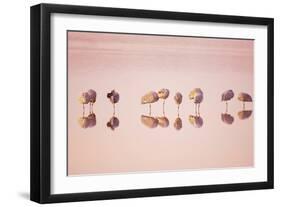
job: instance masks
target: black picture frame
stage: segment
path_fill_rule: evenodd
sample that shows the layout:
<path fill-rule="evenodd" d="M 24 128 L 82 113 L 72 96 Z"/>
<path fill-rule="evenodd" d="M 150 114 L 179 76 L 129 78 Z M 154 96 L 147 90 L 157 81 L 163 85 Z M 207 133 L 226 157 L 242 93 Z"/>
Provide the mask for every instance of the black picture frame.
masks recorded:
<path fill-rule="evenodd" d="M 114 199 L 153 196 L 160 196 L 186 194 L 205 193 L 231 191 L 253 190 L 258 189 L 272 189 L 274 185 L 274 149 L 273 145 L 274 127 L 274 72 L 273 68 L 274 58 L 274 20 L 270 18 L 205 14 L 186 13 L 176 12 L 112 8 L 81 6 L 66 5 L 46 4 L 40 4 L 31 7 L 31 34 L 30 38 L 31 56 L 30 58 L 31 66 L 31 149 L 30 199 L 39 203 L 46 203 Z M 238 24 L 257 25 L 262 25 L 267 26 L 267 73 L 268 77 L 267 84 L 267 115 L 267 182 L 255 182 L 231 184 L 205 185 L 197 186 L 175 187 L 144 189 L 114 191 L 98 192 L 92 192 L 65 194 L 51 194 L 51 161 L 50 157 L 51 145 L 50 137 L 51 123 L 51 87 L 50 83 L 51 79 L 50 60 L 50 34 L 51 30 L 50 15 L 53 13 L 59 13 L 123 17 L 146 18 L 151 19 L 174 20 L 201 22 L 211 22 Z"/>

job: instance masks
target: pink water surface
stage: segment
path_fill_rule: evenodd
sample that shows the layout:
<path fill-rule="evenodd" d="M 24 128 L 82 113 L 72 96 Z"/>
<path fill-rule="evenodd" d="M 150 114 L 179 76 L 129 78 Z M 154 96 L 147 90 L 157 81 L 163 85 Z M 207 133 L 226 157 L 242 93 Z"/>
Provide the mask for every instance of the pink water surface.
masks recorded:
<path fill-rule="evenodd" d="M 240 120 L 237 114 L 242 108 L 242 103 L 238 101 L 237 96 L 239 92 L 246 92 L 253 96 L 253 54 L 254 40 L 225 39 L 121 34 L 86 32 L 68 32 L 68 175 L 75 175 L 109 173 L 128 173 L 134 172 L 184 170 L 238 167 L 252 167 L 254 163 L 254 150 L 253 115 L 247 119 Z M 170 89 L 170 95 L 166 101 L 165 114 L 171 124 L 166 128 L 157 127 L 152 130 L 141 123 L 141 115 L 148 115 L 149 106 L 140 104 L 141 97 L 147 92 L 153 90 L 157 91 L 162 88 Z M 78 120 L 83 114 L 83 107 L 78 101 L 79 94 L 93 88 L 97 93 L 97 100 L 93 107 L 97 122 L 94 127 L 84 129 L 80 127 Z M 199 111 L 204 123 L 201 128 L 196 128 L 189 123 L 188 116 L 194 114 L 194 104 L 188 98 L 189 91 L 197 87 L 201 88 L 204 93 L 204 99 Z M 120 122 L 119 126 L 113 131 L 105 125 L 112 116 L 113 108 L 106 96 L 113 88 L 120 94 L 120 101 L 116 105 L 116 115 Z M 221 93 L 228 89 L 232 89 L 236 95 L 229 103 L 228 111 L 234 118 L 233 124 L 229 125 L 221 121 L 221 113 L 225 113 L 225 103 L 221 102 Z M 180 107 L 180 117 L 183 122 L 182 130 L 176 130 L 173 125 L 177 115 L 177 107 L 173 98 L 176 92 L 181 92 L 183 96 L 183 102 Z M 152 116 L 162 116 L 162 101 L 152 104 Z M 253 109 L 252 103 L 246 103 L 246 109 Z M 88 106 L 85 106 L 85 116 L 88 112 Z"/>

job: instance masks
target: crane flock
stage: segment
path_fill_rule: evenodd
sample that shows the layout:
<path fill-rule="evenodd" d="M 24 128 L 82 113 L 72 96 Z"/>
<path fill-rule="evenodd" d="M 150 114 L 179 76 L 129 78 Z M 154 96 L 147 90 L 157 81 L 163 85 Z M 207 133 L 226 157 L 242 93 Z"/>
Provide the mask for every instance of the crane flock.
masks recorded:
<path fill-rule="evenodd" d="M 165 104 L 170 94 L 169 89 L 163 88 L 157 91 L 150 91 L 144 94 L 141 98 L 141 104 L 149 106 L 149 110 L 148 115 L 141 115 L 141 121 L 146 127 L 151 128 L 155 128 L 159 126 L 163 128 L 167 128 L 170 125 L 169 120 L 165 115 Z M 97 99 L 97 92 L 90 88 L 87 92 L 83 92 L 78 98 L 79 102 L 83 107 L 83 116 L 79 118 L 78 122 L 81 128 L 90 128 L 96 126 L 96 116 L 93 112 L 93 106 Z M 188 122 L 196 128 L 201 128 L 203 125 L 203 119 L 200 115 L 200 106 L 204 99 L 204 94 L 201 88 L 195 88 L 187 94 L 189 100 L 193 103 L 195 107 L 194 114 L 188 116 Z M 223 92 L 221 96 L 221 101 L 225 103 L 225 111 L 221 115 L 221 120 L 226 124 L 231 125 L 234 121 L 234 117 L 228 113 L 228 106 L 229 102 L 233 99 L 235 95 L 233 90 L 230 89 Z M 120 101 L 120 96 L 118 92 L 112 89 L 111 92 L 107 93 L 107 97 L 113 106 L 113 114 L 109 121 L 107 122 L 106 126 L 113 130 L 119 126 L 119 119 L 115 115 L 115 105 Z M 238 93 L 237 99 L 242 102 L 242 106 L 243 110 L 238 112 L 239 119 L 243 120 L 248 118 L 252 115 L 252 110 L 245 110 L 245 103 L 250 102 L 254 102 L 250 94 L 244 92 Z M 176 130 L 180 130 L 183 125 L 182 119 L 180 117 L 180 105 L 182 104 L 184 96 L 180 92 L 176 92 L 174 96 L 174 100 L 177 107 L 177 116 L 175 120 L 173 125 Z M 152 112 L 151 105 L 161 100 L 162 100 L 162 104 L 163 114 L 160 116 L 155 116 L 155 117 L 151 115 Z M 85 105 L 89 104 L 89 115 L 85 117 Z"/>

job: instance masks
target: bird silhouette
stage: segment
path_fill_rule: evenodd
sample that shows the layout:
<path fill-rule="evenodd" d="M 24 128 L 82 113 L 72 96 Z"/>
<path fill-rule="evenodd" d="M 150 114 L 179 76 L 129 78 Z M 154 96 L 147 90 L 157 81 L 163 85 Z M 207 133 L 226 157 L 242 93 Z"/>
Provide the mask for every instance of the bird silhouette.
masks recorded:
<path fill-rule="evenodd" d="M 169 90 L 164 88 L 158 91 L 158 95 L 159 99 L 163 99 L 163 114 L 165 114 L 165 101 L 169 96 Z"/>
<path fill-rule="evenodd" d="M 109 93 L 107 93 L 107 99 L 108 97 L 110 101 L 113 105 L 113 117 L 115 114 L 115 104 L 118 103 L 120 98 L 119 93 L 114 90 L 113 90 Z"/>
<path fill-rule="evenodd" d="M 226 104 L 226 108 L 228 108 L 228 101 L 229 101 L 234 97 L 234 93 L 233 90 L 228 90 L 222 93 L 221 101 L 225 102 Z"/>
<path fill-rule="evenodd" d="M 174 99 L 178 107 L 178 115 L 179 113 L 179 107 L 182 102 L 182 97 L 183 97 L 181 93 L 179 92 L 177 92 L 174 97 Z"/>
<path fill-rule="evenodd" d="M 199 115 L 190 115 L 189 118 L 189 122 L 196 128 L 201 128 L 203 125 L 203 120 L 201 116 Z"/>
<path fill-rule="evenodd" d="M 150 116 L 142 115 L 141 116 L 141 122 L 146 126 L 150 128 L 156 128 L 158 125 L 158 119 Z"/>
<path fill-rule="evenodd" d="M 238 100 L 243 102 L 243 111 L 245 108 L 245 102 L 252 102 L 253 101 L 251 95 L 247 94 L 248 93 L 241 92 L 240 94 L 239 92 L 238 99 Z"/>
<path fill-rule="evenodd" d="M 234 121 L 234 117 L 230 114 L 228 112 L 228 101 L 229 101 L 234 97 L 234 93 L 233 90 L 229 89 L 231 90 L 226 90 L 226 91 L 222 93 L 221 100 L 222 101 L 226 103 L 225 111 L 226 112 L 221 114 L 221 120 L 225 123 L 229 125 L 231 125 Z"/>
<path fill-rule="evenodd" d="M 92 90 L 94 89 L 89 89 L 87 93 L 88 93 L 89 97 L 90 111 L 90 113 L 93 112 L 93 105 L 96 101 L 96 97 L 97 95 L 96 91 Z"/>
<path fill-rule="evenodd" d="M 239 111 L 238 114 L 239 119 L 244 120 L 244 119 L 248 119 L 252 114 L 252 110 L 241 110 L 243 111 Z"/>
<path fill-rule="evenodd" d="M 189 95 L 189 98 L 191 101 L 192 99 L 195 105 L 195 114 L 200 114 L 200 103 L 202 103 L 203 99 L 203 93 L 201 89 L 200 88 L 196 88 L 192 90 Z"/>
<path fill-rule="evenodd" d="M 89 89 L 87 93 L 88 93 L 89 97 L 89 102 L 90 104 L 94 104 L 96 102 L 96 98 L 97 94 L 96 91 L 92 90 L 94 89 Z"/>
<path fill-rule="evenodd" d="M 149 104 L 149 115 L 151 115 L 151 104 L 157 102 L 159 99 L 158 93 L 154 92 L 155 91 L 151 91 L 149 92 L 143 96 L 142 96 L 141 100 L 141 104 Z"/>
<path fill-rule="evenodd" d="M 174 99 L 177 105 L 180 105 L 182 103 L 182 99 L 183 97 L 181 93 L 179 92 L 177 92 L 174 97 Z"/>

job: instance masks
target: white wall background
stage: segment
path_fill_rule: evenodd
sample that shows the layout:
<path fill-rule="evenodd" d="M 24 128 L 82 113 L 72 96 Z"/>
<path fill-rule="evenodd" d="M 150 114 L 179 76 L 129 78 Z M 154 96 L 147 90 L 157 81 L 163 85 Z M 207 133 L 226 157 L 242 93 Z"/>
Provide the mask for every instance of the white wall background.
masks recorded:
<path fill-rule="evenodd" d="M 259 1 L 234 0 L 230 1 L 222 0 L 164 0 L 159 1 L 155 0 L 109 0 L 105 1 L 99 0 L 95 0 L 43 1 L 32 0 L 28 1 L 17 0 L 11 1 L 1 1 L 0 23 L 1 21 L 0 44 L 0 95 L 1 99 L 0 116 L 0 200 L 0 206 L 36 206 L 36 203 L 29 201 L 29 128 L 30 124 L 29 111 L 29 79 L 29 6 L 42 2 L 49 3 L 76 4 L 98 6 L 122 7 L 143 9 L 167 10 L 188 12 L 211 13 L 235 15 L 275 17 L 275 134 L 275 190 L 267 190 L 236 192 L 190 195 L 146 198 L 144 198 L 74 203 L 56 204 L 52 206 L 123 206 L 121 207 L 131 206 L 226 206 L 230 207 L 235 206 L 272 206 L 276 203 L 281 203 L 281 190 L 280 186 L 281 160 L 280 158 L 281 152 L 280 146 L 281 142 L 279 138 L 281 134 L 280 119 L 281 114 L 280 110 L 281 98 L 279 91 L 281 88 L 281 73 L 278 69 L 281 65 L 281 61 L 276 57 L 281 57 L 281 13 L 280 11 L 281 5 L 280 1 L 269 0 Z"/>

